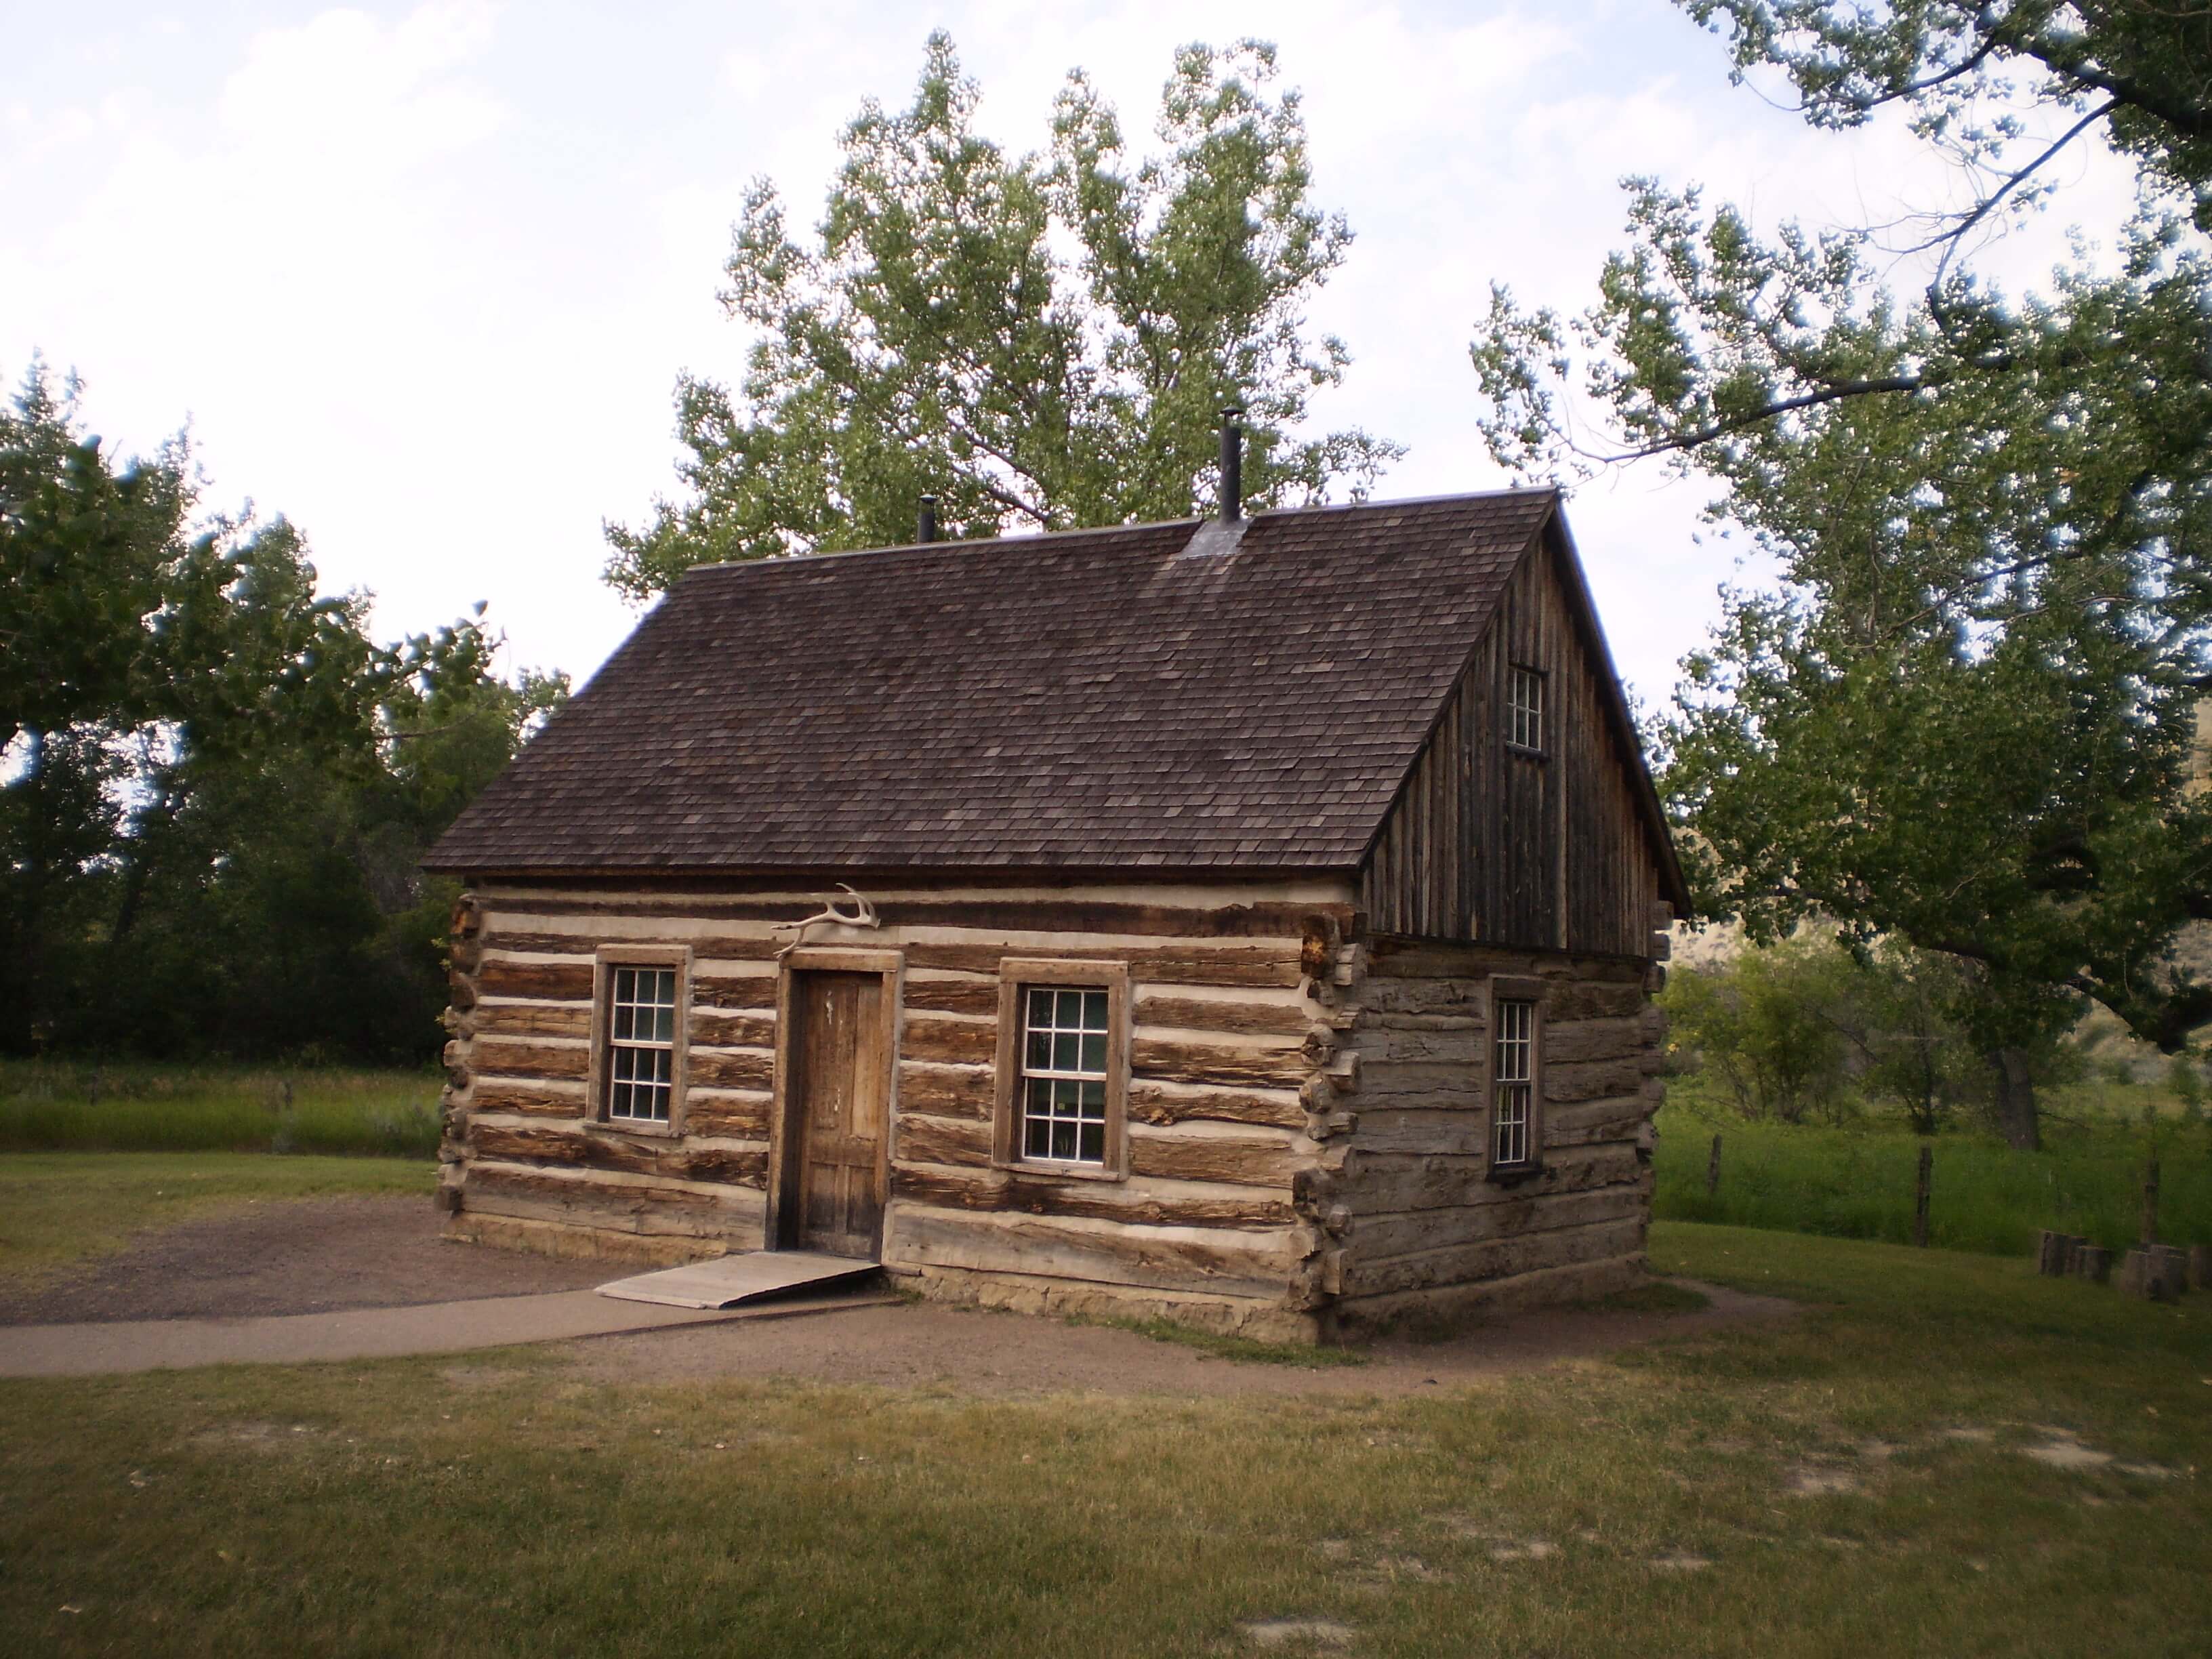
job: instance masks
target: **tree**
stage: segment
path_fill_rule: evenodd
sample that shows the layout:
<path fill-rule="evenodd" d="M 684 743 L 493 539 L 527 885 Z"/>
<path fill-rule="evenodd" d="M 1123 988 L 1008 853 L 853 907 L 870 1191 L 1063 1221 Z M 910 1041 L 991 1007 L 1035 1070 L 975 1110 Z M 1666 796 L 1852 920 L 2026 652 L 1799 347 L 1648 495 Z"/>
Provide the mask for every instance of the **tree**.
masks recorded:
<path fill-rule="evenodd" d="M 414 870 L 420 852 L 499 769 L 567 684 L 561 676 L 498 677 L 481 614 L 386 647 L 368 637 L 366 595 L 321 596 L 304 536 L 288 521 L 199 516 L 190 454 L 180 439 L 142 462 L 113 462 L 82 429 L 76 386 L 35 364 L 0 422 L 0 707 L 8 766 L 0 772 L 0 1050 L 107 1047 L 152 1053 L 316 1054 L 418 1059 L 431 1049 L 443 987 L 438 953 L 449 896 Z"/>
<path fill-rule="evenodd" d="M 2206 632 L 2212 617 L 2212 273 L 2204 243 L 2212 13 L 2154 5 L 1897 4 L 1876 10 L 1790 0 L 1680 0 L 1694 16 L 1729 27 L 1739 67 L 1776 65 L 1794 80 L 1816 125 L 1850 126 L 1893 103 L 1978 181 L 1969 209 L 1927 217 L 1915 249 L 1934 258 L 1926 291 L 1900 301 L 1876 280 L 1877 232 L 1863 228 L 1758 238 L 1740 213 L 1632 180 L 1631 246 L 1606 261 L 1596 304 L 1572 329 L 1498 292 L 1474 349 L 1492 452 L 1517 472 L 1580 471 L 1649 455 L 1718 480 L 1712 515 L 1744 528 L 1784 573 L 1779 592 L 1730 592 L 1716 638 L 1692 658 L 1662 734 L 1670 805 L 1698 834 L 1699 905 L 1771 939 L 1820 915 L 1861 942 L 1890 933 L 1967 965 L 1955 1012 L 1988 1055 L 2008 1137 L 2037 1145 L 2033 1052 L 2092 998 L 2168 1051 L 2212 1014 L 2212 991 L 2176 957 L 2179 930 L 2212 914 L 2212 805 L 2182 788 L 2194 703 L 2212 679 Z M 2031 203 L 2050 155 L 2100 128 L 2139 166 L 2140 203 L 2110 270 L 2076 260 L 2041 295 L 2012 301 L 1971 270 L 1978 228 Z M 1990 105 L 2024 97 L 2057 112 L 2063 129 L 2040 142 Z M 1594 445 L 1570 419 L 1577 350 L 1583 394 L 1613 428 Z"/>
<path fill-rule="evenodd" d="M 610 525 L 609 581 L 637 598 L 659 592 L 693 563 L 901 543 L 911 538 L 919 496 L 936 494 L 946 527 L 962 537 L 1182 517 L 1212 497 L 1219 410 L 1239 404 L 1252 425 L 1245 488 L 1258 502 L 1320 501 L 1340 483 L 1358 495 L 1401 448 L 1356 429 L 1295 440 L 1316 390 L 1340 383 L 1349 357 L 1340 341 L 1309 338 L 1303 310 L 1350 246 L 1348 226 L 1310 204 L 1306 135 L 1296 92 L 1270 98 L 1276 55 L 1262 42 L 1182 49 L 1164 92 L 1158 130 L 1167 152 L 1131 165 L 1117 116 L 1077 70 L 1057 99 L 1049 155 L 1011 158 L 974 129 L 978 93 L 943 33 L 931 35 L 914 106 L 893 114 L 870 100 L 842 136 L 843 158 L 815 242 L 794 241 L 773 184 L 756 182 L 735 230 L 723 306 L 757 331 L 738 398 L 717 382 L 685 374 L 677 393 L 687 501 L 661 503 L 642 530 Z"/>

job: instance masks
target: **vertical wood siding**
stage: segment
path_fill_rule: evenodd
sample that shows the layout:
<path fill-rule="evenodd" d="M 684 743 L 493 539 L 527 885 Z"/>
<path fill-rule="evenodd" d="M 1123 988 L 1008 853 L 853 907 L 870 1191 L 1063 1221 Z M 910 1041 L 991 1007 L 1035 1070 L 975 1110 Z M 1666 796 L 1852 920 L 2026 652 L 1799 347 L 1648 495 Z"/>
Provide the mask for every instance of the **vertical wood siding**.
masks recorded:
<path fill-rule="evenodd" d="M 1643 758 L 1622 748 L 1607 710 L 1606 670 L 1587 648 L 1559 564 L 1564 550 L 1548 534 L 1510 580 L 1493 620 L 1409 778 L 1361 877 L 1361 903 L 1376 933 L 1642 957 L 1649 955 L 1651 908 L 1662 892 L 1660 868 L 1637 803 Z M 1514 665 L 1544 673 L 1545 753 L 1540 759 L 1508 747 L 1507 679 Z"/>

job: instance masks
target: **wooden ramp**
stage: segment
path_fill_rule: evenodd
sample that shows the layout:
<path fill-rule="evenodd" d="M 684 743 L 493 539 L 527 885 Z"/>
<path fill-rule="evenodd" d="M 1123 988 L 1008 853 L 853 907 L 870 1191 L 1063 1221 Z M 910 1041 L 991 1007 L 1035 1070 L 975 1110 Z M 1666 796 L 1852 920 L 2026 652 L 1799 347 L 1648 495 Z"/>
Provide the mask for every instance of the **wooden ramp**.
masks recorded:
<path fill-rule="evenodd" d="M 880 1266 L 872 1261 L 805 1251 L 786 1250 L 734 1254 L 619 1279 L 597 1287 L 602 1296 L 686 1309 L 718 1310 L 801 1290 L 818 1290 L 877 1273 Z"/>

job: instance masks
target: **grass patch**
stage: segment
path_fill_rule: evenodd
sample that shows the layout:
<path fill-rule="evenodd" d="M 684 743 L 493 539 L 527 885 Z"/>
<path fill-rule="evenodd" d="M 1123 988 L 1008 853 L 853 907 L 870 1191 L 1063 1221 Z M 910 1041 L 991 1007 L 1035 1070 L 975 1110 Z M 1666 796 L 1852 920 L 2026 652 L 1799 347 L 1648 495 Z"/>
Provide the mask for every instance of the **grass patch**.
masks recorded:
<path fill-rule="evenodd" d="M 64 1150 L 155 1152 L 244 1151 L 425 1157 L 435 1155 L 441 1075 L 434 1071 L 322 1069 L 0 1060 L 0 1152 Z"/>
<path fill-rule="evenodd" d="M 1211 1356 L 1241 1363 L 1275 1364 L 1311 1369 L 1364 1365 L 1369 1357 L 1354 1349 L 1264 1342 L 1252 1339 L 1214 1333 L 1162 1318 L 1144 1319 L 1073 1315 L 1066 1322 L 1075 1325 L 1093 1325 L 1128 1331 L 1152 1340 L 1197 1350 Z"/>
<path fill-rule="evenodd" d="M 1656 1214 L 1662 1218 L 1789 1231 L 1903 1243 L 1911 1241 L 1920 1139 L 1881 1124 L 1842 1128 L 1711 1121 L 1672 1105 L 1662 1111 L 1656 1156 Z M 2110 1249 L 2131 1248 L 2139 1237 L 2142 1176 L 2152 1143 L 2140 1127 L 2087 1115 L 2050 1125 L 2044 1152 L 2018 1152 L 1988 1137 L 1956 1132 L 1935 1137 L 1930 1213 L 1931 1243 L 1938 1248 L 2012 1255 L 2027 1253 L 2045 1227 L 2081 1235 Z M 2168 1241 L 2212 1243 L 2212 1146 L 2201 1130 L 2167 1127 L 2160 1133 L 2161 1232 Z M 1723 1139 L 1720 1189 L 1709 1197 L 1705 1185 L 1713 1133 Z"/>
<path fill-rule="evenodd" d="M 434 1166 L 420 1160 L 226 1153 L 36 1153 L 0 1155 L 0 1275 L 19 1280 L 41 1276 L 73 1261 L 119 1249 L 141 1231 L 241 1204 L 340 1194 L 428 1194 L 434 1178 Z"/>
<path fill-rule="evenodd" d="M 820 1656 L 1229 1655 L 1250 1650 L 1243 1622 L 1285 1618 L 1343 1625 L 1362 1656 L 1718 1655 L 1820 1659 L 1840 1653 L 1985 1653 L 2105 1659 L 2121 1630 L 2130 1659 L 2195 1659 L 2212 1637 L 2212 1589 L 2201 1556 L 2212 1515 L 2212 1309 L 2127 1303 L 2097 1287 L 2038 1279 L 2024 1262 L 1814 1237 L 1674 1224 L 1655 1228 L 1653 1255 L 1669 1270 L 1801 1296 L 1812 1306 L 1793 1322 L 1729 1328 L 1477 1388 L 1378 1399 L 1007 1399 L 748 1379 L 681 1385 L 595 1379 L 546 1350 L 403 1362 L 0 1383 L 0 1650 L 58 1654 L 408 1653 Z"/>

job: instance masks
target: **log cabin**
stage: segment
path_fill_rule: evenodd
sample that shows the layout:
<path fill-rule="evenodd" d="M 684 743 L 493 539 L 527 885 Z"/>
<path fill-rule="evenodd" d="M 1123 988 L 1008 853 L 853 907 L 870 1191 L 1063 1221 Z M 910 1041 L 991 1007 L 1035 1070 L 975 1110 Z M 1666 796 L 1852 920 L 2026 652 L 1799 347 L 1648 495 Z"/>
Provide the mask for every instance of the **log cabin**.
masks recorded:
<path fill-rule="evenodd" d="M 1527 489 L 956 543 L 691 569 L 433 849 L 425 867 L 458 876 L 440 1200 L 460 1237 L 658 1262 L 792 1248 L 868 1259 L 921 1294 L 1034 1311 L 1160 1316 L 1269 1340 L 1322 1341 L 1620 1289 L 1644 1272 L 1662 1024 L 1650 1001 L 1684 880 L 1555 491 Z"/>

